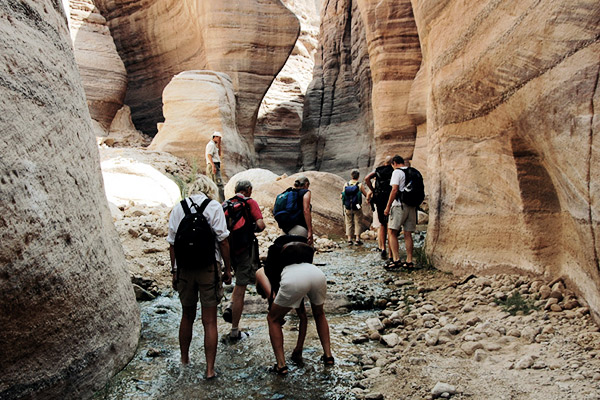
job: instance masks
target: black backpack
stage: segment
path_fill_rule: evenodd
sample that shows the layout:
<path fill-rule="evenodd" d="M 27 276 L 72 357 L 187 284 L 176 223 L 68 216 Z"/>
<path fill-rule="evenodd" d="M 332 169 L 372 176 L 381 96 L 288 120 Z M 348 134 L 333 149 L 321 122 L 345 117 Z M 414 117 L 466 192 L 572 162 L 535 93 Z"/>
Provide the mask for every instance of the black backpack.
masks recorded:
<path fill-rule="evenodd" d="M 345 209 L 350 210 L 358 210 L 360 205 L 362 202 L 362 198 L 360 188 L 358 183 L 354 184 L 350 184 L 350 182 L 346 183 L 346 184 L 342 193 L 342 197 Z"/>
<path fill-rule="evenodd" d="M 229 240 L 231 251 L 234 255 L 239 255 L 245 252 L 249 251 L 251 244 L 255 241 L 254 230 L 254 224 L 250 215 L 249 208 L 247 200 L 238 196 L 234 196 L 221 204 L 224 212 L 228 229 L 230 233 Z"/>
<path fill-rule="evenodd" d="M 215 263 L 215 237 L 212 229 L 206 218 L 204 217 L 203 212 L 211 200 L 206 198 L 199 207 L 190 197 L 189 200 L 196 211 L 192 212 L 185 199 L 181 200 L 181 205 L 185 214 L 177 229 L 174 246 L 175 256 L 178 268 L 187 269 L 197 269 L 211 265 Z"/>
<path fill-rule="evenodd" d="M 281 277 L 281 273 L 284 267 L 284 263 L 280 256 L 281 253 L 285 244 L 292 242 L 298 242 L 307 243 L 307 238 L 302 236 L 294 235 L 282 235 L 277 238 L 271 246 L 269 246 L 266 259 L 264 265 L 265 274 L 269 280 L 272 288 L 272 292 L 276 293 L 279 289 Z"/>
<path fill-rule="evenodd" d="M 423 178 L 420 172 L 411 166 L 401 170 L 405 173 L 405 187 L 400 193 L 400 198 L 401 202 L 409 206 L 416 207 L 420 206 L 425 197 Z"/>
<path fill-rule="evenodd" d="M 392 189 L 390 183 L 392 174 L 394 170 L 392 166 L 388 165 L 384 165 L 376 168 L 375 171 L 375 182 L 374 193 L 375 197 L 379 198 L 383 198 L 388 199 Z"/>

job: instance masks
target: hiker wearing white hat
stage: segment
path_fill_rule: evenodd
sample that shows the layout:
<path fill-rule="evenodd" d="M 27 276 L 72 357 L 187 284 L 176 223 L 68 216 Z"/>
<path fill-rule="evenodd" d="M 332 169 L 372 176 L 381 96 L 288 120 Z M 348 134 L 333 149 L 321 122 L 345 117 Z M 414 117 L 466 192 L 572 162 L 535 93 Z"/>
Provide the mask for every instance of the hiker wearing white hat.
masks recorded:
<path fill-rule="evenodd" d="M 224 201 L 224 187 L 221 172 L 221 162 L 222 148 L 221 144 L 222 138 L 222 134 L 215 130 L 212 135 L 212 139 L 207 143 L 205 153 L 206 162 L 207 166 L 206 171 L 206 175 L 209 177 L 215 182 L 219 189 L 219 200 L 220 202 Z"/>

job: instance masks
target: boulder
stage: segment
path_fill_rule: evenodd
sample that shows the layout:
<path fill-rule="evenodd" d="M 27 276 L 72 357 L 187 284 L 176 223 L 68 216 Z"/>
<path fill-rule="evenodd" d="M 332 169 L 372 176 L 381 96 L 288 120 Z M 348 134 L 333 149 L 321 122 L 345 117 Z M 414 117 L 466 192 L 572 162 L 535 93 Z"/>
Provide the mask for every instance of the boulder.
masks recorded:
<path fill-rule="evenodd" d="M 200 171 L 204 172 L 206 164 L 205 153 L 206 144 L 211 140 L 214 131 L 218 131 L 222 134 L 223 154 L 221 160 L 221 170 L 224 176 L 230 176 L 243 169 L 249 164 L 251 151 L 246 141 L 241 138 L 236 126 L 236 98 L 231 80 L 226 74 L 210 71 L 184 71 L 175 76 L 164 90 L 163 97 L 165 122 L 161 126 L 148 149 L 167 152 L 186 159 L 192 163 L 197 165 Z"/>
<path fill-rule="evenodd" d="M 247 170 L 243 171 L 236 174 L 230 178 L 228 183 L 225 186 L 224 190 L 226 198 L 230 198 L 235 195 L 235 186 L 237 182 L 243 180 L 247 180 L 251 182 L 253 186 L 253 189 L 261 185 L 271 183 L 278 179 L 279 176 L 268 170 L 259 168 L 254 168 Z"/>

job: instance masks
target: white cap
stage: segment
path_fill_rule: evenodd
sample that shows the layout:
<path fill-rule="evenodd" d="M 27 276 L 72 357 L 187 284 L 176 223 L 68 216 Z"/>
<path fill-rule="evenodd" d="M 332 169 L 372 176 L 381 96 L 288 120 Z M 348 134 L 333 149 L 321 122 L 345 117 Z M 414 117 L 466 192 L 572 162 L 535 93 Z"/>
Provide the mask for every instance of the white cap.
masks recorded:
<path fill-rule="evenodd" d="M 222 134 L 220 132 L 216 131 L 214 131 L 212 135 L 212 137 L 222 137 Z"/>

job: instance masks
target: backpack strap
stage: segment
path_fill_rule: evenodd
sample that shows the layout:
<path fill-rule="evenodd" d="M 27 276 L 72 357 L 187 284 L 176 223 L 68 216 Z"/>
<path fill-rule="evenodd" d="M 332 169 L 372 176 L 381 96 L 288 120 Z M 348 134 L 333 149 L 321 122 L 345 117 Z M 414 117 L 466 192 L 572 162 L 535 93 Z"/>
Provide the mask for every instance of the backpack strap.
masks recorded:
<path fill-rule="evenodd" d="M 206 198 L 201 204 L 199 208 L 197 208 L 198 212 L 198 213 L 202 214 L 212 199 Z"/>
<path fill-rule="evenodd" d="M 191 211 L 187 203 L 186 199 L 182 199 L 180 203 L 185 214 L 186 215 L 190 214 L 191 212 Z M 191 198 L 190 199 L 192 205 L 196 205 L 195 204 Z"/>
<path fill-rule="evenodd" d="M 205 209 L 210 202 L 211 200 L 208 198 L 203 201 L 199 207 L 190 197 L 189 199 L 192 205 L 196 210 L 196 212 L 202 214 Z M 191 213 L 191 210 L 187 203 L 186 199 L 182 199 L 180 203 L 186 215 Z"/>

